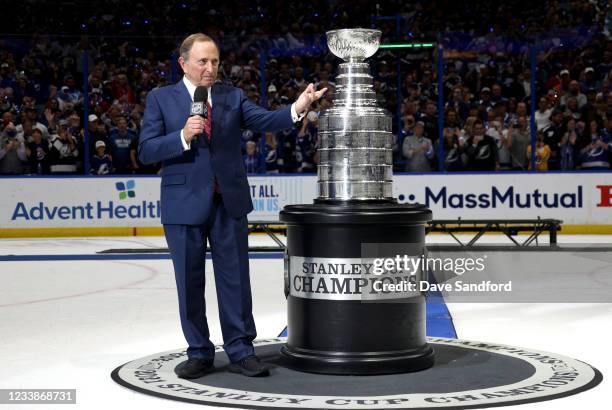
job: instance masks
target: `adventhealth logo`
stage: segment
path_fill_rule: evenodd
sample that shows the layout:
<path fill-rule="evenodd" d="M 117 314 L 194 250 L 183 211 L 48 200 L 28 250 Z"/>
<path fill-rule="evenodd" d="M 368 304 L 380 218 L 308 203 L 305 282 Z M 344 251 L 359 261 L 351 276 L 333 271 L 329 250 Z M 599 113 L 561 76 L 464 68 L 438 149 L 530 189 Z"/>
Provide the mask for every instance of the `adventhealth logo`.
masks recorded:
<path fill-rule="evenodd" d="M 144 200 L 137 203 L 133 201 L 126 202 L 104 201 L 98 201 L 73 204 L 67 203 L 56 205 L 57 201 L 52 205 L 43 201 L 33 204 L 27 204 L 19 201 L 15 206 L 11 220 L 20 220 L 51 221 L 59 219 L 64 220 L 89 220 L 138 219 L 161 218 L 160 200 L 150 201 Z M 135 180 L 114 183 L 115 190 L 109 190 L 109 195 L 112 191 L 114 198 L 117 192 L 120 201 L 128 200 L 136 197 L 135 188 Z"/>
<path fill-rule="evenodd" d="M 124 183 L 125 182 L 116 182 L 115 186 L 116 186 L 117 191 L 119 191 L 119 200 L 123 200 L 129 197 L 129 198 L 133 198 L 136 196 L 134 191 L 135 185 L 135 181 L 133 180 L 129 180 Z"/>

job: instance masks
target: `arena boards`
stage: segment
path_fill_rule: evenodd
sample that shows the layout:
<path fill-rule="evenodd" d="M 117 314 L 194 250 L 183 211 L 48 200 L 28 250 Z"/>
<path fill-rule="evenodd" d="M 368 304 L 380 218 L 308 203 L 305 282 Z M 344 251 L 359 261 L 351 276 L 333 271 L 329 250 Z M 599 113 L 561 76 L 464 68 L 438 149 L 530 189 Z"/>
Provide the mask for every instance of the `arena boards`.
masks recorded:
<path fill-rule="evenodd" d="M 420 372 L 377 376 L 347 376 L 304 373 L 291 370 L 284 365 L 280 349 L 287 339 L 281 338 L 254 341 L 256 352 L 262 360 L 271 365 L 271 376 L 266 378 L 249 378 L 227 372 L 228 359 L 221 347 L 217 347 L 215 361 L 216 371 L 199 379 L 187 380 L 177 378 L 173 371 L 174 367 L 187 358 L 184 350 L 167 351 L 134 360 L 116 368 L 111 375 L 116 382 L 130 389 L 162 398 L 214 406 L 256 409 L 465 409 L 506 406 L 557 399 L 579 393 L 595 387 L 602 381 L 602 375 L 598 370 L 583 362 L 554 353 L 504 345 L 453 339 L 429 337 L 428 341 L 437 353 L 434 367 Z"/>

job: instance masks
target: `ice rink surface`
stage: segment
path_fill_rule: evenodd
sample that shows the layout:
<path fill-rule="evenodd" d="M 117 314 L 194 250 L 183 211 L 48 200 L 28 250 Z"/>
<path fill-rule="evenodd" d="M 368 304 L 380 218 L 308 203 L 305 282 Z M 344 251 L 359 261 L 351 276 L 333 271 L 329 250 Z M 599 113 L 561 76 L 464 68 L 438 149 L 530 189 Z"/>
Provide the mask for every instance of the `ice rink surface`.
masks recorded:
<path fill-rule="evenodd" d="M 149 354 L 185 347 L 180 327 L 172 266 L 170 259 L 148 260 L 50 260 L 48 256 L 69 255 L 91 255 L 107 249 L 122 248 L 140 249 L 165 247 L 164 237 L 113 237 L 96 238 L 0 239 L 0 257 L 11 255 L 30 255 L 23 260 L 0 259 L 0 388 L 7 389 L 77 389 L 77 405 L 53 405 L 53 409 L 170 409 L 206 408 L 199 405 L 171 401 L 141 394 L 120 386 L 111 380 L 110 372 L 121 364 Z M 475 303 L 448 303 L 459 339 L 499 343 L 548 351 L 582 360 L 599 369 L 604 375 L 604 381 L 596 388 L 577 395 L 547 402 L 521 405 L 523 409 L 610 409 L 609 396 L 612 392 L 612 359 L 610 343 L 612 324 L 612 304 L 512 303 L 505 304 Z M 276 337 L 286 325 L 286 308 L 283 290 L 283 258 L 264 259 L 252 258 L 250 267 L 254 301 L 254 312 L 259 338 Z M 207 260 L 207 311 L 212 341 L 217 344 L 222 343 L 211 262 Z M 559 235 L 559 242 L 577 244 L 612 243 L 611 236 L 587 236 Z M 257 235 L 250 237 L 251 244 L 274 245 L 268 237 Z M 427 237 L 429 243 L 452 243 L 452 239 L 438 234 Z M 499 234 L 484 237 L 485 242 L 509 242 Z M 21 405 L 16 408 L 47 408 L 42 405 Z"/>

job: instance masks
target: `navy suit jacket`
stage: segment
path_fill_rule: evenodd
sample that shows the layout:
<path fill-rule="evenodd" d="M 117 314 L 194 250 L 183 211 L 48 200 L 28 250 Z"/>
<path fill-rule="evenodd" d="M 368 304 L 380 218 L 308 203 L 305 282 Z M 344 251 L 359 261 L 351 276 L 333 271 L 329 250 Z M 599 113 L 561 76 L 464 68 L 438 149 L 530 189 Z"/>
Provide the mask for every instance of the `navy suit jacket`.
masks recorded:
<path fill-rule="evenodd" d="M 240 137 L 244 128 L 262 132 L 286 129 L 293 126 L 290 106 L 274 111 L 265 110 L 249 100 L 241 89 L 221 84 L 214 84 L 211 89 L 212 107 L 212 139 L 210 145 L 206 135 L 200 135 L 197 141 L 192 141 L 190 150 L 184 151 L 180 134 L 190 113 L 191 98 L 182 80 L 176 84 L 153 90 L 148 94 L 139 143 L 138 154 L 141 162 L 145 164 L 163 162 L 161 186 L 161 223 L 169 224 L 199 225 L 206 221 L 211 210 L 214 188 L 214 177 L 218 181 L 225 207 L 229 215 L 236 218 L 243 217 L 253 209 L 249 186 L 241 152 Z"/>

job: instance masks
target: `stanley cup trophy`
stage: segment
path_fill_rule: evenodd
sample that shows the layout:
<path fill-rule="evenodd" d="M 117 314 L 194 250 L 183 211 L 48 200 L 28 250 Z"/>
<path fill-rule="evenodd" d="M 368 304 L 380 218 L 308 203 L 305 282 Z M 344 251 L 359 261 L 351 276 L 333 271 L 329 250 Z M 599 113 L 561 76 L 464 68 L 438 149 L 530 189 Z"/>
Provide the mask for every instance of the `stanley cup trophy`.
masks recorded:
<path fill-rule="evenodd" d="M 398 204 L 392 195 L 392 155 L 393 139 L 390 114 L 378 106 L 368 63 L 363 60 L 374 55 L 379 46 L 381 31 L 365 29 L 341 29 L 327 32 L 327 42 L 332 53 L 346 62 L 340 64 L 333 105 L 319 116 L 320 162 L 318 169 L 318 196 L 312 204 L 286 206 L 280 213 L 280 220 L 287 224 L 287 248 L 285 260 L 285 289 L 288 307 L 288 341 L 280 350 L 287 365 L 298 370 L 317 373 L 362 375 L 399 373 L 424 369 L 434 365 L 434 351 L 426 342 L 425 323 L 425 299 L 419 291 L 383 292 L 380 286 L 385 283 L 398 283 L 407 275 L 397 270 L 378 275 L 374 273 L 374 261 L 394 258 L 398 255 L 420 255 L 424 253 L 425 225 L 431 218 L 431 211 L 422 205 Z"/>

